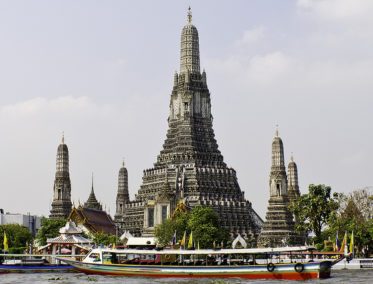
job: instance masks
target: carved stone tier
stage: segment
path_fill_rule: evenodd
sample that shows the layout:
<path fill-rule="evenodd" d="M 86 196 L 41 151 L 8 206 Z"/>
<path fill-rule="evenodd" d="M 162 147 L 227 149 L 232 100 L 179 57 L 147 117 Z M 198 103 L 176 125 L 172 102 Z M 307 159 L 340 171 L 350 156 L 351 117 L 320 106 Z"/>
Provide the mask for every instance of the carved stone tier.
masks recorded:
<path fill-rule="evenodd" d="M 258 246 L 267 247 L 275 247 L 296 244 L 301 244 L 303 240 L 294 230 L 294 224 L 293 217 L 291 213 L 288 209 L 289 201 L 287 197 L 278 196 L 280 197 L 274 197 L 269 200 L 269 204 L 266 215 L 266 220 L 262 228 L 262 231 L 258 240 Z"/>

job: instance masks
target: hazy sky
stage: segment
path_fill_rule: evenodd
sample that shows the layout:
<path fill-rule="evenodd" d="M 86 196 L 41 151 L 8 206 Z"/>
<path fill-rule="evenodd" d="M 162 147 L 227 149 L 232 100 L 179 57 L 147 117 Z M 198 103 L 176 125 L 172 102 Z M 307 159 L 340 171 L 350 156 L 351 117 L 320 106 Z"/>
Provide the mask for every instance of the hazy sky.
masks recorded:
<path fill-rule="evenodd" d="M 271 145 L 277 123 L 284 143 L 287 164 L 293 151 L 298 166 L 301 191 L 305 193 L 310 183 L 330 185 L 335 191 L 346 192 L 373 184 L 373 118 L 373 0 L 227 1 L 87 1 L 35 1 L 0 0 L 0 205 L 5 211 L 48 215 L 52 198 L 56 152 L 63 130 L 70 153 L 70 169 L 73 200 L 84 202 L 88 197 L 91 185 L 91 173 L 94 172 L 95 192 L 98 199 L 114 214 L 118 171 L 124 158 L 128 172 L 131 199 L 140 187 L 143 169 L 152 167 L 166 137 L 169 100 L 175 71 L 179 69 L 180 32 L 186 21 L 187 7 L 192 6 L 193 22 L 200 32 L 201 67 L 205 68 L 211 96 L 216 138 L 226 163 L 236 170 L 240 186 L 259 214 L 264 218 L 268 200 Z"/>

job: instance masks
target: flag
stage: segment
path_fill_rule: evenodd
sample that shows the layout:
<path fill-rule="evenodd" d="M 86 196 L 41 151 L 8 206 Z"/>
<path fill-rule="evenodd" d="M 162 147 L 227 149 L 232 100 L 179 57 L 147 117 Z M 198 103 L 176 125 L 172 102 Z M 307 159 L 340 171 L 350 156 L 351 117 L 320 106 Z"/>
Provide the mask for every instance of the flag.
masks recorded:
<path fill-rule="evenodd" d="M 188 242 L 188 249 L 191 249 L 193 246 L 193 237 L 192 232 L 191 232 Z"/>
<path fill-rule="evenodd" d="M 338 230 L 336 233 L 335 249 L 335 251 L 338 251 L 339 249 L 339 245 L 338 234 Z"/>
<path fill-rule="evenodd" d="M 353 230 L 351 234 L 350 245 L 349 249 L 350 253 L 354 254 L 353 253 L 354 247 L 354 237 Z"/>
<path fill-rule="evenodd" d="M 339 251 L 340 253 L 344 253 L 344 250 L 347 243 L 347 233 L 346 231 Z"/>
<path fill-rule="evenodd" d="M 4 251 L 8 251 L 9 247 L 8 249 L 8 239 L 6 234 L 4 230 L 3 246 L 4 244 Z"/>
<path fill-rule="evenodd" d="M 176 245 L 176 229 L 172 238 L 171 243 L 172 245 Z"/>
<path fill-rule="evenodd" d="M 197 246 L 198 246 L 198 250 L 200 250 L 200 245 L 199 240 Z"/>
<path fill-rule="evenodd" d="M 180 247 L 181 246 L 185 247 L 186 241 L 186 231 L 185 231 L 182 239 L 180 243 Z"/>

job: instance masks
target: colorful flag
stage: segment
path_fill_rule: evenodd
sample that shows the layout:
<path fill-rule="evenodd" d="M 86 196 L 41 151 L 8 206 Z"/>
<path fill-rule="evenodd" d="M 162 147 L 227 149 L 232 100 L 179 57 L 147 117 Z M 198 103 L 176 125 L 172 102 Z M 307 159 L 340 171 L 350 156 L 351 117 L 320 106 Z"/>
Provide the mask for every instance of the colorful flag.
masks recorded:
<path fill-rule="evenodd" d="M 347 233 L 346 231 L 339 251 L 340 253 L 344 253 L 345 247 L 347 244 Z"/>
<path fill-rule="evenodd" d="M 350 253 L 354 254 L 353 253 L 354 247 L 354 237 L 353 230 L 351 234 L 350 245 L 349 249 Z"/>
<path fill-rule="evenodd" d="M 193 247 L 193 237 L 192 232 L 191 232 L 188 242 L 188 249 L 194 248 Z"/>
<path fill-rule="evenodd" d="M 172 238 L 171 243 L 172 245 L 176 245 L 176 229 Z"/>
<path fill-rule="evenodd" d="M 8 245 L 8 239 L 6 234 L 4 230 L 3 246 L 4 244 L 4 251 L 8 251 L 9 250 Z"/>
<path fill-rule="evenodd" d="M 180 247 L 181 246 L 185 247 L 186 241 L 186 231 L 185 231 L 182 239 L 180 243 Z"/>

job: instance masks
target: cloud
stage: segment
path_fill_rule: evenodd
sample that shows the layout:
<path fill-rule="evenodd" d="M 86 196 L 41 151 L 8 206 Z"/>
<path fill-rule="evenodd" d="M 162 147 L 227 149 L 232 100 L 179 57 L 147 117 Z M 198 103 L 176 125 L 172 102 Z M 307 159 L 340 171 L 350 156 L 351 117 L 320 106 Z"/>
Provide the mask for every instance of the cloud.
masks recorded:
<path fill-rule="evenodd" d="M 72 200 L 87 200 L 90 190 L 90 178 L 92 171 L 95 172 L 95 189 L 96 195 L 100 202 L 107 205 L 114 211 L 117 186 L 117 174 L 124 156 L 130 174 L 129 184 L 131 197 L 137 191 L 141 183 L 142 173 L 144 168 L 151 166 L 160 148 L 165 133 L 167 104 L 157 96 L 135 95 L 137 96 L 127 96 L 123 103 L 107 103 L 103 104 L 93 98 L 85 96 L 63 96 L 52 98 L 39 97 L 0 106 L 0 134 L 1 140 L 0 155 L 5 163 L 0 163 L 0 171 L 2 175 L 0 187 L 7 188 L 13 193 L 2 197 L 3 204 L 12 204 L 11 208 L 3 208 L 15 212 L 24 212 L 24 207 L 31 212 L 45 215 L 49 214 L 48 206 L 51 202 L 55 167 L 56 150 L 64 130 L 65 134 L 65 141 L 69 148 L 70 158 L 70 173 L 72 185 Z M 140 148 L 142 155 L 137 154 Z M 163 108 L 165 112 L 159 112 Z M 22 198 L 18 197 L 22 192 Z M 29 200 L 35 200 L 30 204 Z"/>
<path fill-rule="evenodd" d="M 340 21 L 352 21 L 350 20 L 359 21 L 370 19 L 373 11 L 373 1 L 369 0 L 297 0 L 297 6 L 300 11 L 306 12 L 325 20 Z"/>
<path fill-rule="evenodd" d="M 261 44 L 251 48 L 240 48 L 237 42 L 245 42 L 245 31 L 240 38 L 232 42 L 230 51 L 224 55 L 207 59 L 207 68 L 210 80 L 209 85 L 215 88 L 214 96 L 218 96 L 223 103 L 217 111 L 217 133 L 229 133 L 231 137 L 240 136 L 240 141 L 221 140 L 224 155 L 228 158 L 235 153 L 230 150 L 239 148 L 238 142 L 245 146 L 247 158 L 262 164 L 260 170 L 252 169 L 251 175 L 262 181 L 263 191 L 259 204 L 267 204 L 266 196 L 267 192 L 266 184 L 267 180 L 265 169 L 268 164 L 261 161 L 270 155 L 270 147 L 264 146 L 270 143 L 272 130 L 278 122 L 284 142 L 285 152 L 295 151 L 298 162 L 302 192 L 306 191 L 307 184 L 320 183 L 330 184 L 335 191 L 348 192 L 359 184 L 371 184 L 368 167 L 372 152 L 369 146 L 373 140 L 370 124 L 373 82 L 370 77 L 373 72 L 372 40 L 369 36 L 371 26 L 359 25 L 368 20 L 365 12 L 362 19 L 353 19 L 353 25 L 347 24 L 352 20 L 353 15 L 331 20 L 324 19 L 317 1 L 299 3 L 307 6 L 299 7 L 300 12 L 305 13 L 309 8 L 310 18 L 300 17 L 297 29 L 285 31 L 285 38 L 278 34 L 275 28 L 266 27 L 265 36 L 260 39 Z M 254 185 L 250 177 L 242 176 L 242 171 L 250 172 L 246 166 L 234 165 L 240 176 L 241 187 L 251 189 Z M 230 116 L 229 124 L 219 118 L 224 111 Z M 250 191 L 245 195 L 257 201 L 259 197 L 250 197 Z M 231 125 L 240 130 L 233 134 Z M 327 6 L 323 13 L 332 7 Z M 355 171 L 358 164 L 360 171 Z M 218 105 L 214 99 L 214 106 Z"/>
<path fill-rule="evenodd" d="M 260 27 L 255 27 L 251 29 L 244 31 L 243 36 L 238 40 L 235 43 L 237 47 L 244 48 L 250 46 L 255 43 L 259 42 L 263 40 L 265 36 L 265 28 L 262 26 L 258 26 Z"/>
<path fill-rule="evenodd" d="M 101 115 L 110 113 L 111 107 L 107 105 L 101 106 L 97 105 L 86 96 L 77 97 L 69 96 L 60 97 L 49 99 L 42 97 L 38 97 L 12 104 L 0 106 L 0 116 L 10 118 L 29 118 L 35 116 L 51 115 L 60 116 L 61 114 L 76 115 Z"/>

